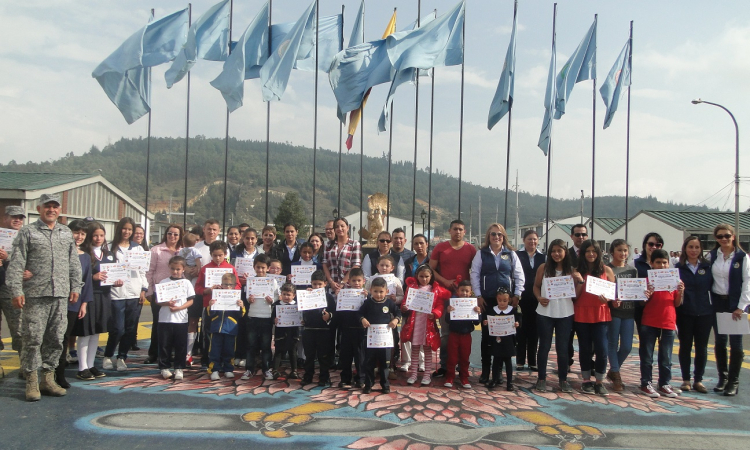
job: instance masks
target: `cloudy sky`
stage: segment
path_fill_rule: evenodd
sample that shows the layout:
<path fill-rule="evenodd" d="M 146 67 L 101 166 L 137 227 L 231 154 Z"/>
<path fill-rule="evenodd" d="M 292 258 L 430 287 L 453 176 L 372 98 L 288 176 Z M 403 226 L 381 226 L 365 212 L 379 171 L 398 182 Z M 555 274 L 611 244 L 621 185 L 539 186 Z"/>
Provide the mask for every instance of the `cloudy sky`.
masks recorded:
<path fill-rule="evenodd" d="M 571 55 L 598 12 L 598 89 L 627 39 L 630 20 L 634 20 L 634 41 L 631 134 L 631 194 L 733 209 L 734 129 L 728 115 L 716 107 L 689 103 L 696 96 L 724 105 L 734 113 L 742 130 L 750 114 L 750 57 L 750 10 L 744 0 L 709 2 L 695 0 L 606 2 L 580 0 L 559 2 L 557 20 L 558 68 Z M 0 163 L 38 161 L 86 151 L 93 144 L 101 147 L 122 137 L 146 136 L 146 117 L 129 126 L 90 74 L 94 68 L 147 20 L 151 6 L 158 18 L 187 5 L 177 0 L 28 0 L 1 3 L 3 45 L 0 49 Z M 466 12 L 466 66 L 463 179 L 479 184 L 504 187 L 507 116 L 490 132 L 486 126 L 488 108 L 497 84 L 510 35 L 513 7 L 512 0 L 468 0 Z M 545 192 L 546 159 L 536 145 L 543 115 L 543 99 L 550 55 L 553 1 L 549 0 L 520 0 L 516 89 L 512 129 L 511 173 L 519 172 L 521 190 L 541 194 Z M 552 195 L 570 199 L 591 191 L 592 81 L 576 84 L 564 117 L 553 125 Z M 460 66 L 435 70 L 435 168 L 458 176 Z M 283 101 L 272 103 L 271 140 L 313 145 L 313 73 L 294 71 Z M 596 93 L 596 195 L 624 195 L 626 116 L 624 99 L 611 127 L 603 131 L 604 104 Z M 219 92 L 207 84 L 221 71 L 221 63 L 201 61 L 193 68 L 190 136 L 224 137 L 226 106 Z M 182 137 L 185 133 L 185 81 L 167 91 L 163 76 L 166 65 L 153 69 L 152 135 Z M 266 115 L 257 79 L 245 82 L 245 105 L 230 116 L 230 135 L 239 139 L 264 140 Z M 413 159 L 415 88 L 406 85 L 399 90 L 395 101 L 394 159 Z M 394 7 L 398 7 L 399 29 L 416 19 L 418 0 L 367 0 L 366 40 L 378 40 Z M 337 151 L 339 140 L 334 98 L 325 74 L 320 73 L 318 146 Z M 388 133 L 377 135 L 376 126 L 388 86 L 375 87 L 365 112 L 365 154 L 377 156 L 388 150 Z M 418 133 L 418 167 L 428 164 L 430 81 L 421 82 Z M 233 24 L 235 40 L 262 6 L 261 0 L 235 0 Z M 274 0 L 273 22 L 296 21 L 309 0 Z M 423 16 L 434 8 L 440 14 L 453 6 L 456 0 L 422 0 Z M 345 34 L 347 38 L 360 0 L 345 0 Z M 741 209 L 750 207 L 750 173 L 743 172 Z M 340 13 L 342 1 L 321 0 L 321 15 Z M 194 19 L 213 4 L 214 0 L 193 1 Z M 741 167 L 747 167 L 747 151 L 741 152 Z"/>

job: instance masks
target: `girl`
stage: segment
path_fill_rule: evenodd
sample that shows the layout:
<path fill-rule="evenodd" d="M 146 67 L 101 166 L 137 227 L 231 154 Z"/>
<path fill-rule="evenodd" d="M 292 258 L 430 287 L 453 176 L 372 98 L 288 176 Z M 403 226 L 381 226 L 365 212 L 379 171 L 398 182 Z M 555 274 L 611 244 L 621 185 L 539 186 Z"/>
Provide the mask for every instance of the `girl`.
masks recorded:
<path fill-rule="evenodd" d="M 651 254 L 654 250 L 663 248 L 664 242 L 663 238 L 657 232 L 650 232 L 645 235 L 643 241 L 643 250 L 638 257 L 632 262 L 637 271 L 638 278 L 647 278 L 647 273 L 651 268 L 650 264 Z M 646 304 L 639 302 L 635 307 L 634 320 L 640 337 L 641 319 L 645 305 Z"/>
<path fill-rule="evenodd" d="M 112 307 L 111 323 L 112 329 L 110 330 L 102 364 L 103 370 L 111 370 L 116 367 L 119 372 L 127 369 L 126 361 L 128 351 L 134 343 L 131 339 L 136 333 L 139 308 L 137 307 L 145 301 L 145 294 L 148 288 L 145 271 L 137 270 L 137 278 L 129 277 L 121 287 L 111 288 Z M 131 240 L 135 226 L 133 219 L 124 216 L 116 225 L 114 238 L 109 249 L 116 263 L 126 261 L 128 251 L 133 249 L 142 250 L 138 244 Z M 112 360 L 119 343 L 119 347 L 116 362 Z"/>
<path fill-rule="evenodd" d="M 444 302 L 450 298 L 450 292 L 441 286 L 435 280 L 433 270 L 427 265 L 422 265 L 417 270 L 414 277 L 407 278 L 406 282 L 407 288 L 406 293 L 412 288 L 434 293 L 432 312 L 428 314 L 423 312 L 413 311 L 404 323 L 401 333 L 401 340 L 411 342 L 411 359 L 418 362 L 420 350 L 424 347 L 425 370 L 421 383 L 428 386 L 431 382 L 431 375 L 433 371 L 433 360 L 432 353 L 440 348 L 440 335 L 435 321 L 442 316 Z M 411 364 L 409 372 L 410 376 L 407 380 L 407 384 L 413 385 L 417 379 L 417 364 Z M 406 310 L 405 301 L 401 307 L 402 311 Z"/>
<path fill-rule="evenodd" d="M 607 337 L 608 325 L 611 320 L 611 315 L 608 305 L 609 299 L 601 295 L 597 296 L 585 291 L 586 278 L 591 276 L 614 282 L 614 274 L 610 268 L 602 264 L 602 252 L 597 242 L 593 240 L 587 240 L 582 244 L 580 254 L 584 257 L 579 257 L 578 272 L 572 275 L 577 284 L 576 289 L 577 297 L 574 303 L 575 314 L 574 315 L 575 327 L 579 342 L 579 348 L 582 384 L 582 391 L 587 394 L 609 395 L 602 383 L 605 373 L 607 363 L 608 341 Z M 596 356 L 596 366 L 592 367 L 592 345 Z M 593 368 L 595 373 L 595 383 L 589 382 Z"/>
<path fill-rule="evenodd" d="M 144 251 L 149 251 L 149 246 L 147 241 L 145 238 L 145 232 L 144 228 L 140 225 L 136 224 L 132 240 L 142 247 Z"/>
<path fill-rule="evenodd" d="M 314 252 L 313 253 L 313 261 L 318 264 L 322 263 L 324 249 L 323 244 L 323 238 L 318 233 L 314 233 L 308 237 L 308 242 L 312 244 Z"/>
<path fill-rule="evenodd" d="M 608 354 L 610 365 L 610 369 L 607 374 L 607 378 L 612 381 L 614 392 L 622 392 L 624 388 L 620 374 L 620 368 L 631 351 L 633 338 L 635 303 L 642 304 L 643 302 L 626 301 L 622 302 L 616 300 L 610 303 L 610 312 L 612 320 L 609 326 L 608 341 Z M 611 261 L 607 266 L 611 268 L 616 279 L 637 277 L 637 270 L 626 264 L 629 254 L 629 246 L 624 239 L 615 239 L 610 246 Z"/>
<path fill-rule="evenodd" d="M 235 226 L 230 226 L 227 230 L 227 240 L 229 251 L 228 259 L 231 260 L 239 256 L 238 254 L 237 247 L 240 243 L 241 235 L 239 227 Z"/>
<path fill-rule="evenodd" d="M 572 276 L 576 271 L 571 266 L 566 243 L 561 239 L 555 239 L 549 245 L 549 260 L 538 267 L 534 284 L 534 294 L 540 304 L 536 307 L 537 317 L 537 330 L 539 337 L 539 347 L 537 355 L 538 377 L 535 389 L 542 392 L 546 391 L 547 360 L 551 348 L 552 338 L 554 332 L 557 355 L 557 362 L 560 390 L 565 393 L 572 393 L 572 388 L 567 380 L 569 365 L 568 344 L 572 331 L 574 320 L 574 306 L 572 297 L 551 300 L 545 297 L 543 293 L 546 292 L 546 278 L 566 276 Z"/>
<path fill-rule="evenodd" d="M 502 366 L 505 365 L 507 382 L 507 392 L 516 390 L 512 383 L 513 377 L 512 359 L 516 354 L 516 348 L 517 342 L 515 334 L 499 337 L 492 336 L 492 379 L 486 386 L 488 390 L 492 390 L 497 386 L 502 385 Z M 510 290 L 504 286 L 500 286 L 497 291 L 496 296 L 496 306 L 487 309 L 483 315 L 483 325 L 487 326 L 488 316 L 513 316 L 515 329 L 520 326 L 521 317 L 516 308 L 509 304 L 510 300 Z"/>
<path fill-rule="evenodd" d="M 429 264 L 429 260 L 427 240 L 425 236 L 421 234 L 417 234 L 412 239 L 412 246 L 415 254 L 404 261 L 406 278 L 415 277 L 415 273 L 418 267 L 424 264 Z M 411 343 L 402 341 L 401 346 L 401 365 L 399 368 L 400 371 L 407 372 L 411 364 Z M 419 366 L 419 372 L 424 372 L 424 354 L 420 351 L 420 358 L 418 362 Z M 402 320 L 407 321 L 411 311 L 404 311 Z"/>
<path fill-rule="evenodd" d="M 545 255 L 538 251 L 538 236 L 535 230 L 527 230 L 524 234 L 523 240 L 524 248 L 516 253 L 523 269 L 525 282 L 519 304 L 522 317 L 522 325 L 517 331 L 518 348 L 516 360 L 518 370 L 522 370 L 528 357 L 529 371 L 537 371 L 537 358 L 538 332 L 536 328 L 536 311 L 538 304 L 533 288 L 539 267 L 545 262 Z"/>
<path fill-rule="evenodd" d="M 313 260 L 315 252 L 314 247 L 310 242 L 305 242 L 299 246 L 300 260 L 291 263 L 291 266 L 315 266 L 315 270 L 322 270 L 322 266 Z M 306 289 L 312 286 L 310 285 L 301 285 L 300 284 L 296 285 L 296 289 Z M 290 273 L 287 277 L 289 282 L 293 281 L 292 280 L 291 270 Z"/>

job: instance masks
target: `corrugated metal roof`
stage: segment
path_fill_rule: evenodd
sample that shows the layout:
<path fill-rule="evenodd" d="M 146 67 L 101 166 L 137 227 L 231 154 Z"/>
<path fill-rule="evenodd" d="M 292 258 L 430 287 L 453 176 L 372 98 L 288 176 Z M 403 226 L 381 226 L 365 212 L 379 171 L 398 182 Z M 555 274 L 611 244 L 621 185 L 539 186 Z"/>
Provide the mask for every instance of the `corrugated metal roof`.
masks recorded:
<path fill-rule="evenodd" d="M 594 220 L 597 224 L 606 230 L 610 234 L 616 230 L 616 229 L 625 224 L 625 218 L 612 218 L 596 217 Z"/>
<path fill-rule="evenodd" d="M 72 174 L 50 173 L 36 173 L 14 172 L 8 172 L 0 171 L 0 189 L 29 191 L 50 188 L 68 183 L 75 182 L 96 176 L 93 174 Z"/>
<path fill-rule="evenodd" d="M 552 226 L 555 226 L 566 232 L 569 236 L 572 232 L 572 228 L 574 224 L 564 224 L 556 223 Z"/>
<path fill-rule="evenodd" d="M 688 230 L 700 229 L 711 230 L 718 224 L 723 223 L 734 225 L 735 216 L 733 212 L 690 212 L 686 211 L 682 212 L 671 211 L 645 210 L 643 212 L 679 229 Z M 744 230 L 750 229 L 750 214 L 746 213 L 740 213 L 740 227 Z"/>

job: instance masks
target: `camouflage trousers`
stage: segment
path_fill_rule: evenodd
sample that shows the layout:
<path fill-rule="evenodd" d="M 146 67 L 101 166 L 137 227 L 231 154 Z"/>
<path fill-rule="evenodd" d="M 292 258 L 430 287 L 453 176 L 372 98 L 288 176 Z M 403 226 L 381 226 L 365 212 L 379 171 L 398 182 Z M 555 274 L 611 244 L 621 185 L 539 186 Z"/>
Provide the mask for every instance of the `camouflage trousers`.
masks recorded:
<path fill-rule="evenodd" d="M 12 340 L 12 349 L 16 351 L 20 352 L 22 344 L 21 329 L 21 325 L 22 309 L 17 309 L 13 307 L 11 298 L 0 298 L 0 308 L 6 319 Z"/>
<path fill-rule="evenodd" d="M 23 308 L 21 332 L 22 336 L 22 348 L 20 356 L 21 368 L 28 373 L 41 368 L 48 371 L 53 370 L 57 367 L 64 344 L 63 340 L 67 325 L 67 298 L 53 297 L 27 298 Z"/>

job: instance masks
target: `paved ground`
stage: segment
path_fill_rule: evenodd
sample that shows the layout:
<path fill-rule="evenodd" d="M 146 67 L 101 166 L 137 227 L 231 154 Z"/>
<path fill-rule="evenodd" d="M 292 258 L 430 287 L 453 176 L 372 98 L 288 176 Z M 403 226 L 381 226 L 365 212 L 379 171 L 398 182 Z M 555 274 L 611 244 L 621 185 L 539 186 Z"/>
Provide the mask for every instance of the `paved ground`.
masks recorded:
<path fill-rule="evenodd" d="M 554 375 L 548 378 L 548 392 L 544 394 L 530 390 L 537 377 L 526 370 L 517 374 L 518 392 L 489 391 L 471 378 L 474 389 L 447 389 L 434 380 L 431 387 L 408 387 L 402 372 L 389 395 L 375 391 L 370 395 L 334 388 L 302 387 L 294 380 L 267 381 L 259 379 L 210 381 L 205 373 L 195 370 L 187 371 L 184 382 L 163 381 L 154 365 L 143 365 L 144 351 L 132 356 L 127 372 L 109 372 L 106 377 L 90 382 L 75 380 L 76 367 L 68 367 L 67 374 L 73 385 L 65 398 L 44 397 L 39 403 L 24 402 L 24 381 L 17 379 L 18 359 L 14 353 L 5 349 L 0 355 L 7 377 L 0 382 L 0 449 L 130 449 L 159 447 L 204 448 L 210 445 L 260 445 L 269 449 L 301 448 L 402 449 L 424 450 L 431 449 L 491 450 L 608 448 L 681 449 L 748 449 L 747 415 L 750 410 L 750 395 L 744 390 L 734 399 L 713 394 L 684 393 L 680 398 L 652 400 L 636 393 L 639 375 L 636 349 L 622 370 L 627 392 L 606 397 L 558 393 Z M 147 321 L 139 327 L 139 345 L 147 349 L 149 330 Z M 746 362 L 742 375 L 743 388 L 750 383 L 750 364 Z M 706 385 L 715 384 L 715 367 L 709 362 Z M 475 333 L 472 363 L 477 364 L 479 333 Z M 580 388 L 577 363 L 570 379 L 576 389 Z M 679 366 L 674 355 L 673 375 L 679 380 Z M 333 377 L 334 385 L 339 381 L 337 371 Z M 142 320 L 149 320 L 146 308 Z M 9 339 L 2 339 L 10 349 Z"/>

